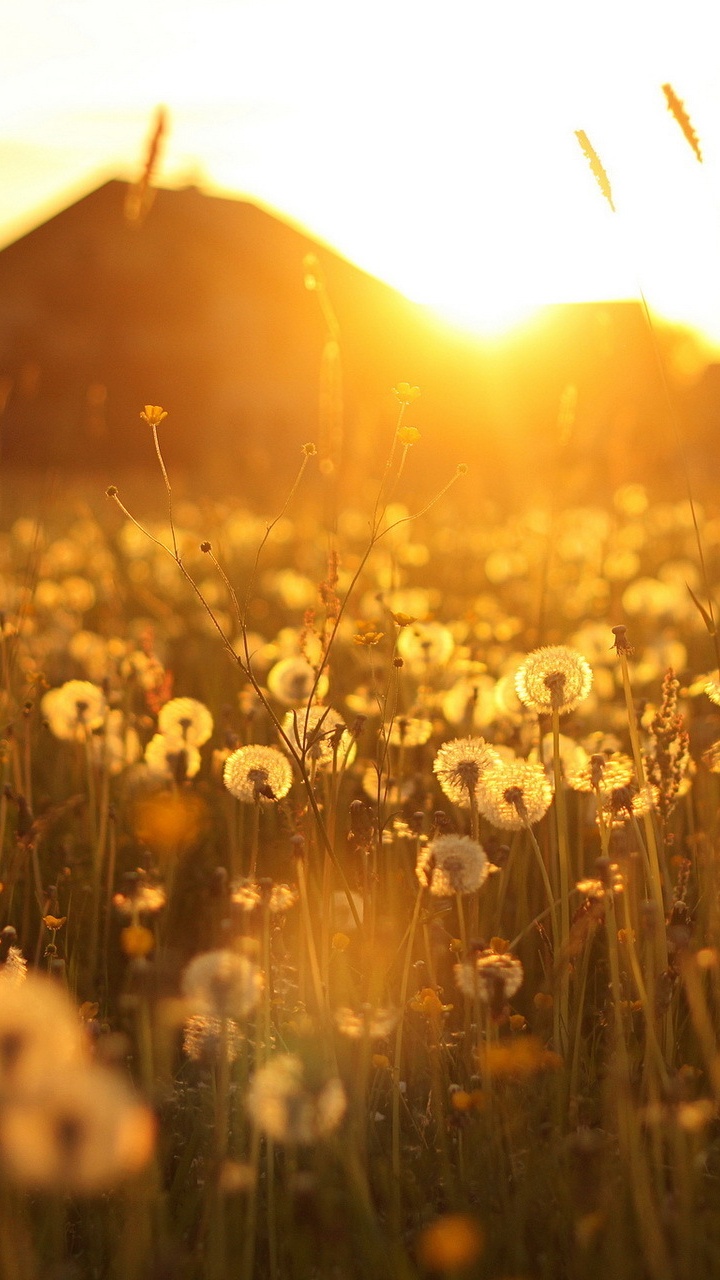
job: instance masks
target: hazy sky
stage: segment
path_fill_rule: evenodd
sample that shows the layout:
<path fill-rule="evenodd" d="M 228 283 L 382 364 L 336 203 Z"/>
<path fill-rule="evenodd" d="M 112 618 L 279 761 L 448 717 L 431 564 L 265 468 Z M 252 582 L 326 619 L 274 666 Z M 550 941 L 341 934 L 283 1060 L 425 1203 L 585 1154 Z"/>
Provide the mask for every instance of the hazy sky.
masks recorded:
<path fill-rule="evenodd" d="M 131 175 L 138 170 L 154 107 L 165 103 L 172 122 L 159 180 L 190 180 L 248 195 L 294 219 L 415 298 L 440 305 L 457 316 L 491 322 L 535 302 L 634 294 L 639 280 L 658 308 L 703 323 L 720 337 L 720 79 L 716 71 L 720 13 L 716 0 L 632 0 L 523 2 L 364 0 L 171 0 L 27 0 L 4 8 L 0 50 L 1 243 L 104 178 Z M 702 141 L 706 163 L 698 165 L 665 106 L 660 85 L 668 80 L 684 100 Z M 619 209 L 615 219 L 603 203 L 573 135 L 584 128 L 605 162 Z"/>

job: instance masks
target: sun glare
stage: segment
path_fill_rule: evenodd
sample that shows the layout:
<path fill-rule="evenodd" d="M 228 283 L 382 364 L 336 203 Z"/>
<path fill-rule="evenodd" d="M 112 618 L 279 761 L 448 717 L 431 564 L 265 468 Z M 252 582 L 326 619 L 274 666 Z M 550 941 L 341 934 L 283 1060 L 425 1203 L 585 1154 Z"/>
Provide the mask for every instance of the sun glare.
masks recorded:
<path fill-rule="evenodd" d="M 656 7 L 607 1 L 602 25 L 563 0 L 515 13 L 501 8 L 471 16 L 469 5 L 450 6 L 441 23 L 421 10 L 369 0 L 362 20 L 350 27 L 347 15 L 324 0 L 299 8 L 278 0 L 199 9 L 191 0 L 178 0 L 175 24 L 159 23 L 152 7 L 129 0 L 122 25 L 107 15 L 75 12 L 69 26 L 48 0 L 32 0 L 33 39 L 18 24 L 0 55 L 0 102 L 8 125 L 0 149 L 6 187 L 5 237 L 28 227 L 39 209 L 58 208 L 59 193 L 90 186 L 93 174 L 132 176 L 155 104 L 166 102 L 172 125 L 157 179 L 174 185 L 190 180 L 258 201 L 300 225 L 367 270 L 470 331 L 498 334 L 540 305 L 637 297 L 641 288 L 655 310 L 720 342 L 717 139 L 720 135 L 720 100 L 709 43 L 701 40 L 703 8 L 690 0 L 679 23 Z M 612 182 L 617 215 L 606 207 L 575 139 L 580 128 L 593 140 Z M 668 111 L 662 85 L 671 79 L 686 102 L 702 147 L 702 166 Z"/>

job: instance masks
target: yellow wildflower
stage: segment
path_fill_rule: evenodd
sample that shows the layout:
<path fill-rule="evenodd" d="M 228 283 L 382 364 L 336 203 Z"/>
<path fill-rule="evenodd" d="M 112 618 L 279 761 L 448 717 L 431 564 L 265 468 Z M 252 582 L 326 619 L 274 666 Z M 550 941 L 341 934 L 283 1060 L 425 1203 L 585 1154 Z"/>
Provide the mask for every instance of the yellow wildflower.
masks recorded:
<path fill-rule="evenodd" d="M 423 1229 L 418 1241 L 417 1254 L 421 1266 L 427 1269 L 444 1273 L 454 1272 L 475 1262 L 484 1250 L 484 1235 L 481 1225 L 469 1215 L 460 1213 L 450 1213 L 442 1216 Z"/>
<path fill-rule="evenodd" d="M 421 393 L 419 387 L 415 386 L 411 386 L 408 382 L 399 382 L 395 388 L 393 388 L 394 393 L 400 402 L 405 405 L 409 405 L 419 398 Z"/>
<path fill-rule="evenodd" d="M 154 949 L 155 942 L 153 933 L 144 926 L 136 925 L 129 925 L 120 932 L 120 944 L 124 954 L 130 958 L 145 957 Z"/>
<path fill-rule="evenodd" d="M 58 930 L 66 923 L 67 916 L 59 918 L 52 915 L 47 915 L 43 917 L 43 924 L 50 930 L 54 932 Z"/>
<path fill-rule="evenodd" d="M 555 1071 L 561 1069 L 563 1064 L 562 1058 L 556 1053 L 546 1048 L 537 1037 L 524 1035 L 508 1042 L 499 1042 L 481 1047 L 477 1054 L 478 1062 L 484 1064 L 492 1076 L 516 1080 L 528 1079 L 534 1075 L 546 1071 Z"/>
<path fill-rule="evenodd" d="M 452 1009 L 452 1005 L 443 1005 L 436 992 L 431 988 L 424 988 L 409 1001 L 409 1006 L 413 1011 L 421 1013 L 430 1019 L 435 1019 Z"/>
<path fill-rule="evenodd" d="M 421 434 L 417 428 L 410 426 L 402 426 L 398 429 L 397 436 L 401 443 L 406 446 L 410 446 L 418 442 L 421 438 Z"/>
<path fill-rule="evenodd" d="M 156 405 L 145 405 L 143 411 L 141 411 L 140 416 L 146 423 L 152 427 L 157 427 L 168 416 L 166 411 L 160 406 Z"/>
<path fill-rule="evenodd" d="M 370 647 L 377 645 L 384 637 L 384 633 L 372 630 L 357 633 L 354 637 L 354 642 L 359 645 Z"/>

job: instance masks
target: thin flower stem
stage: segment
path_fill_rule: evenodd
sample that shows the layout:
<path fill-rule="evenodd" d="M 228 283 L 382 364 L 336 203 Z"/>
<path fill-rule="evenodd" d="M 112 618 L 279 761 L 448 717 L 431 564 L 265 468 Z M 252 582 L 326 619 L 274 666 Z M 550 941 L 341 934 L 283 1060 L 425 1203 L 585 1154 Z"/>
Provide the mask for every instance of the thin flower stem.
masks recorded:
<path fill-rule="evenodd" d="M 552 885 L 549 878 L 543 855 L 532 828 L 526 821 L 525 828 L 529 837 L 544 884 L 552 926 L 554 948 L 557 949 L 559 942 L 559 929 L 557 913 L 558 902 L 555 897 Z"/>
<path fill-rule="evenodd" d="M 322 983 L 320 967 L 318 961 L 312 926 L 312 921 L 309 906 L 305 868 L 303 857 L 298 857 L 296 861 L 301 910 L 303 921 L 306 944 L 318 1013 L 321 1017 L 324 1013 L 326 1001 Z"/>
<path fill-rule="evenodd" d="M 646 813 L 643 818 L 650 868 L 650 890 L 655 903 L 657 916 L 655 933 L 657 958 L 662 972 L 668 968 L 668 955 L 665 922 L 665 907 L 663 891 L 663 880 L 654 825 L 651 813 Z M 619 655 L 620 659 L 630 738 L 638 785 L 642 790 L 646 785 L 646 779 L 626 654 L 621 650 Z"/>
<path fill-rule="evenodd" d="M 253 807 L 251 825 L 251 846 L 249 871 L 248 875 L 250 880 L 254 880 L 256 875 L 257 864 L 259 845 L 260 801 L 258 797 L 253 803 Z"/>
<path fill-rule="evenodd" d="M 241 1280 L 252 1280 L 254 1269 L 257 1217 L 257 1206 L 261 1142 L 259 1129 L 254 1127 L 252 1133 L 252 1142 L 249 1162 L 252 1172 L 250 1185 L 248 1190 L 245 1217 L 241 1276 Z"/>
<path fill-rule="evenodd" d="M 168 500 L 169 516 L 170 526 L 173 543 L 173 550 L 175 559 L 179 562 L 179 556 L 172 507 L 172 501 L 171 488 L 167 472 L 160 447 L 157 431 L 157 425 L 154 421 L 151 425 L 156 453 L 161 469 L 166 489 Z"/>
<path fill-rule="evenodd" d="M 400 1151 L 400 1076 L 402 1060 L 404 1021 L 407 1002 L 409 978 L 415 937 L 425 887 L 421 885 L 416 896 L 408 937 L 401 983 L 399 1016 L 396 1035 L 393 1071 L 392 1132 L 391 1142 L 393 1183 L 396 1197 L 399 1201 L 401 1168 Z"/>
<path fill-rule="evenodd" d="M 569 884 L 569 847 L 566 806 L 560 747 L 559 710 L 553 705 L 552 712 L 553 765 L 559 877 L 560 915 L 560 945 L 556 963 L 561 964 L 560 983 L 560 1032 L 562 1049 L 566 1049 L 569 1026 L 569 978 L 568 951 L 570 927 Z"/>

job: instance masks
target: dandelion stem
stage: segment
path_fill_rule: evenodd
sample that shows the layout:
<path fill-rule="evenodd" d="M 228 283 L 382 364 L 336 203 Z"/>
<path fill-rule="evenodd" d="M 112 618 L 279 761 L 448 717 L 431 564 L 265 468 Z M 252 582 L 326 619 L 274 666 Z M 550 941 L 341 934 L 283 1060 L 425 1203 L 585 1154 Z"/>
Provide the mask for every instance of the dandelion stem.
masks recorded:
<path fill-rule="evenodd" d="M 555 963 L 561 965 L 560 980 L 560 1017 L 559 1021 L 560 1043 L 559 1048 L 562 1053 L 566 1050 L 569 1027 L 569 982 L 568 949 L 570 928 L 569 879 L 569 848 L 566 807 L 560 748 L 559 709 L 553 705 L 552 712 L 553 766 L 559 876 L 560 918 L 560 944 Z"/>
<path fill-rule="evenodd" d="M 399 1016 L 396 1034 L 393 1075 L 392 1126 L 392 1170 L 395 1195 L 399 1204 L 401 1170 L 400 1165 L 400 1077 L 402 1062 L 404 1022 L 407 1002 L 409 978 L 416 930 L 422 902 L 424 887 L 421 885 L 416 896 L 412 919 L 409 932 L 401 983 Z"/>
<path fill-rule="evenodd" d="M 160 447 L 157 431 L 157 424 L 151 423 L 154 444 L 166 489 L 168 499 L 169 517 L 173 546 L 173 551 L 175 559 L 179 561 L 178 549 L 172 507 L 172 501 L 171 488 L 167 472 Z"/>

